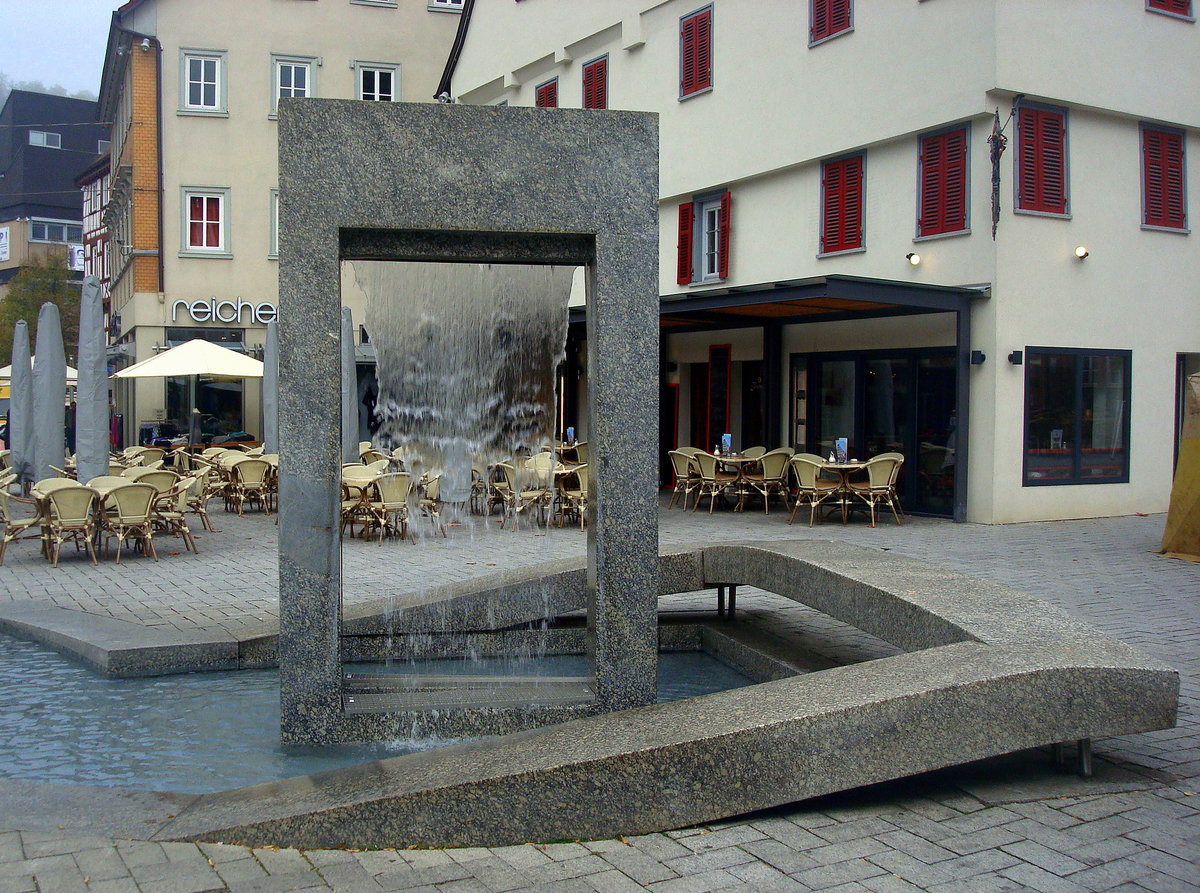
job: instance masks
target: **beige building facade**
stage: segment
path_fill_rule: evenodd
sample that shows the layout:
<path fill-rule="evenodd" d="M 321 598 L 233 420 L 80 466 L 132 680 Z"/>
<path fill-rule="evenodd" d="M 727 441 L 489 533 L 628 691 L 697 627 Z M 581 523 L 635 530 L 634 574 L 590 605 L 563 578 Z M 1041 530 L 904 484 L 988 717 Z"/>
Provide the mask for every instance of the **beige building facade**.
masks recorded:
<path fill-rule="evenodd" d="M 1191 4 L 1094 0 L 1065 4 L 1017 0 L 810 0 L 803 2 L 728 0 L 600 0 L 586 5 L 560 0 L 476 0 L 449 81 L 457 102 L 486 104 L 587 106 L 656 111 L 661 127 L 660 219 L 663 449 L 688 444 L 711 449 L 720 433 L 732 433 L 735 446 L 789 446 L 826 455 L 843 436 L 858 458 L 897 449 L 906 455 L 902 488 L 908 509 L 987 523 L 1165 511 L 1172 483 L 1181 378 L 1200 364 L 1200 259 L 1192 228 L 1200 114 L 1200 38 Z"/>
<path fill-rule="evenodd" d="M 105 216 L 110 231 L 111 357 L 117 368 L 143 359 L 197 336 L 260 356 L 267 322 L 274 318 L 277 299 L 277 103 L 280 98 L 313 96 L 371 101 L 431 101 L 460 16 L 461 0 L 215 0 L 201 4 L 172 0 L 133 0 L 114 12 L 101 89 L 101 114 L 114 122 L 111 200 Z M 186 432 L 187 382 L 144 379 L 117 384 L 115 409 L 123 415 L 125 443 Z M 218 437 L 238 432 L 261 438 L 259 384 L 215 380 L 202 383 L 197 395 L 206 433 Z"/>

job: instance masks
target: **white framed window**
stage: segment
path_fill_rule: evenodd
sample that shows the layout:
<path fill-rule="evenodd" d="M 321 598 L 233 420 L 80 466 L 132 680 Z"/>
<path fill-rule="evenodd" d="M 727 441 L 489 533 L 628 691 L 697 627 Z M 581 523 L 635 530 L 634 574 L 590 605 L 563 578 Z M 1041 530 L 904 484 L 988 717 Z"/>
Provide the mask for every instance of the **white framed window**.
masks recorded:
<path fill-rule="evenodd" d="M 357 85 L 357 98 L 361 100 L 391 102 L 399 100 L 399 65 L 386 63 L 356 62 L 354 66 Z"/>
<path fill-rule="evenodd" d="M 181 245 L 180 256 L 195 257 L 231 257 L 229 238 L 229 207 L 230 189 L 223 187 L 183 187 L 181 191 Z"/>
<path fill-rule="evenodd" d="M 268 259 L 278 259 L 279 247 L 279 188 L 270 189 L 269 202 L 270 227 L 268 255 Z"/>
<path fill-rule="evenodd" d="M 315 96 L 315 74 L 318 60 L 314 57 L 272 54 L 272 74 L 271 117 L 277 113 L 278 100 L 282 98 Z"/>
<path fill-rule="evenodd" d="M 179 114 L 227 116 L 226 51 L 182 49 L 181 53 L 180 70 L 180 97 Z"/>
<path fill-rule="evenodd" d="M 464 5 L 464 0 L 428 0 L 428 10 L 435 11 L 461 12 Z"/>
<path fill-rule="evenodd" d="M 29 130 L 29 144 L 35 146 L 59 149 L 61 146 L 61 134 L 53 132 L 47 132 L 35 130 Z"/>
<path fill-rule="evenodd" d="M 713 281 L 719 279 L 720 261 L 721 196 L 715 196 L 698 203 L 698 218 L 700 225 L 699 240 L 701 281 Z"/>
<path fill-rule="evenodd" d="M 81 242 L 82 238 L 82 224 L 69 222 L 35 218 L 30 220 L 29 229 L 29 241 L 63 243 Z"/>

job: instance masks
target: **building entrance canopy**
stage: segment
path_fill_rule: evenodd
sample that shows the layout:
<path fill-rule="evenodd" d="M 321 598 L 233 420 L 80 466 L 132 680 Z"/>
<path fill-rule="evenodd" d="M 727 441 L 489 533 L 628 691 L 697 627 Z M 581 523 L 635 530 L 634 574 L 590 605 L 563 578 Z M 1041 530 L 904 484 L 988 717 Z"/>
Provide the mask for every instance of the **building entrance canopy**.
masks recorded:
<path fill-rule="evenodd" d="M 763 334 L 764 427 L 769 447 L 783 432 L 784 343 L 783 328 L 790 325 L 860 320 L 907 315 L 955 313 L 955 365 L 954 410 L 957 423 L 952 515 L 957 521 L 965 519 L 970 370 L 972 363 L 982 362 L 982 355 L 971 350 L 970 317 L 972 302 L 989 296 L 990 286 L 943 286 L 846 276 L 827 276 L 665 295 L 660 298 L 659 330 L 664 339 L 675 334 L 761 327 Z M 572 322 L 581 322 L 584 314 L 583 308 L 572 308 Z M 665 377 L 667 353 L 663 355 Z"/>

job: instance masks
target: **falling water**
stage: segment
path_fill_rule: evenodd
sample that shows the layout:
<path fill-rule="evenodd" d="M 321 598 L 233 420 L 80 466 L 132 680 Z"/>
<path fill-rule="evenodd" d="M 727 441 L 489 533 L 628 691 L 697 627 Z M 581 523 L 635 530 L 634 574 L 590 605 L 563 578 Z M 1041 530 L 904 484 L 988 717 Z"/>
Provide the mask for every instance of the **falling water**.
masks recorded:
<path fill-rule="evenodd" d="M 573 267 L 362 261 L 351 263 L 356 284 L 365 295 L 365 321 L 377 354 L 376 443 L 387 449 L 401 448 L 426 470 L 441 469 L 442 499 L 449 503 L 465 503 L 469 496 L 472 464 L 487 465 L 551 444 L 555 431 L 555 369 L 564 357 L 568 303 Z"/>

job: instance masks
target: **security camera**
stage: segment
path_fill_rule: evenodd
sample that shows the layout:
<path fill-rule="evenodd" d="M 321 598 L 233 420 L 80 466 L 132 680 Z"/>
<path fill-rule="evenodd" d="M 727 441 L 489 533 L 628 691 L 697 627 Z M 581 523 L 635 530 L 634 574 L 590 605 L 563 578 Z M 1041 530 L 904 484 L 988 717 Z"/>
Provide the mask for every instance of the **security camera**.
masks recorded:
<path fill-rule="evenodd" d="M 151 45 L 149 38 L 143 38 L 140 44 L 142 51 L 148 51 Z"/>

